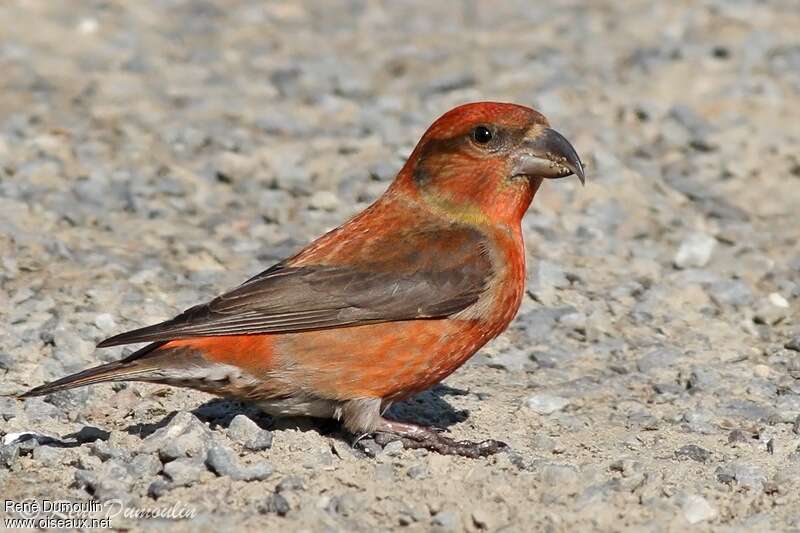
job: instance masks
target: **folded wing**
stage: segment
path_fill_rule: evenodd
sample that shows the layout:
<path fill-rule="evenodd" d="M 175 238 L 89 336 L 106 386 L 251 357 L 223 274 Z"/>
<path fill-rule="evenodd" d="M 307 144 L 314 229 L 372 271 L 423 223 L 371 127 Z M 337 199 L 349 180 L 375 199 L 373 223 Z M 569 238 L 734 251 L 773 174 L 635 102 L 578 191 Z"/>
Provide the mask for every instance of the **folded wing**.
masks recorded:
<path fill-rule="evenodd" d="M 401 239 L 392 251 L 374 259 L 344 265 L 295 265 L 280 263 L 232 290 L 207 303 L 193 307 L 173 319 L 112 337 L 100 343 L 101 347 L 133 343 L 165 341 L 193 337 L 297 332 L 400 320 L 426 319 L 445 317 L 462 310 L 476 302 L 490 278 L 492 267 L 483 242 L 478 235 L 462 230 L 428 232 L 417 239 L 416 246 L 408 246 L 409 241 Z M 433 242 L 443 243 L 448 253 L 442 254 L 442 246 L 435 246 Z M 408 253 L 398 252 L 404 246 L 408 247 Z"/>

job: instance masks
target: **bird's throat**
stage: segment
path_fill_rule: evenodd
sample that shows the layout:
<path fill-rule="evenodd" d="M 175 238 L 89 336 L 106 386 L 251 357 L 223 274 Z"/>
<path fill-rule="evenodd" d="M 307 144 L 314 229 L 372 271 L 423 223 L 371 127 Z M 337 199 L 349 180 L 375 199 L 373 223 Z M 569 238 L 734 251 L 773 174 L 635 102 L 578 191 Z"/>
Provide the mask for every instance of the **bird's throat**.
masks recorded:
<path fill-rule="evenodd" d="M 423 191 L 421 196 L 426 205 L 437 215 L 447 218 L 455 222 L 465 224 L 470 226 L 487 225 L 491 223 L 491 219 L 487 215 L 477 203 L 465 201 L 457 201 L 444 194 L 437 192 Z"/>

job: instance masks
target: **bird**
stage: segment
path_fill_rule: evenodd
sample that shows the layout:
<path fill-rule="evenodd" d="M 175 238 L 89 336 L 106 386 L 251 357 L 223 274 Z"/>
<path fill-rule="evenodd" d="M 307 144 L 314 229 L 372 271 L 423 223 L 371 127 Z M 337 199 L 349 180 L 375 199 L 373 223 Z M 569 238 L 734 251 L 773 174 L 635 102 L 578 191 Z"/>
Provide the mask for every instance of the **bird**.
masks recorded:
<path fill-rule="evenodd" d="M 520 104 L 478 101 L 453 108 L 432 122 L 387 190 L 364 211 L 239 286 L 164 322 L 115 335 L 99 343 L 98 348 L 139 343 L 149 343 L 121 360 L 97 366 L 32 389 L 19 397 L 25 398 L 103 382 L 136 381 L 184 387 L 251 402 L 273 417 L 300 416 L 338 420 L 350 435 L 374 435 L 383 443 L 399 439 L 408 447 L 470 457 L 486 456 L 508 448 L 501 440 L 455 441 L 441 430 L 385 417 L 388 407 L 440 383 L 510 325 L 522 302 L 525 279 L 525 251 L 521 222 L 543 180 L 575 175 L 585 183 L 584 167 L 574 147 L 539 112 Z"/>

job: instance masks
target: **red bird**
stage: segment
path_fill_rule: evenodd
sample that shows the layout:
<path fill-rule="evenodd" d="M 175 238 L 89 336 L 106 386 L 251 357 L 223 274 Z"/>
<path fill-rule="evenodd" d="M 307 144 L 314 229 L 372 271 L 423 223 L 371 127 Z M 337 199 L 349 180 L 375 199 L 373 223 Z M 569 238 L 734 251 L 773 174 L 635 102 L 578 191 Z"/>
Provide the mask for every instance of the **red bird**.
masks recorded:
<path fill-rule="evenodd" d="M 433 386 L 452 373 L 485 344 L 505 330 L 519 309 L 524 290 L 525 258 L 521 221 L 543 179 L 576 175 L 584 182 L 583 166 L 575 150 L 537 111 L 515 104 L 486 102 L 463 105 L 444 114 L 428 129 L 387 191 L 363 212 L 237 288 L 164 322 L 118 335 L 101 342 L 98 347 L 147 342 L 152 343 L 120 361 L 95 367 L 28 391 L 23 397 L 41 395 L 99 382 L 132 380 L 189 387 L 210 393 L 252 401 L 271 415 L 341 419 L 346 429 L 357 434 L 376 433 L 385 441 L 400 437 L 408 447 L 424 447 L 444 453 L 478 456 L 497 452 L 506 446 L 499 441 L 455 442 L 432 429 L 386 419 L 382 415 L 389 405 Z"/>

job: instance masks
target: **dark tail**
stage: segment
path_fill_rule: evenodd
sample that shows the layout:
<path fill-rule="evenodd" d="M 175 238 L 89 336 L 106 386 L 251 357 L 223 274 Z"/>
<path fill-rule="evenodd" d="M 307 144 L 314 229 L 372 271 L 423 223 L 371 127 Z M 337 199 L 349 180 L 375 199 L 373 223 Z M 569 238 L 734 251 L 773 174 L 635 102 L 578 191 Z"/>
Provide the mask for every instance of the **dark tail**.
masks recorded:
<path fill-rule="evenodd" d="M 40 396 L 78 387 L 102 382 L 134 380 L 140 379 L 152 373 L 154 366 L 154 357 L 162 354 L 156 349 L 166 343 L 158 342 L 144 347 L 122 360 L 94 367 L 65 377 L 52 382 L 32 389 L 18 396 L 21 399 L 36 396 Z"/>

